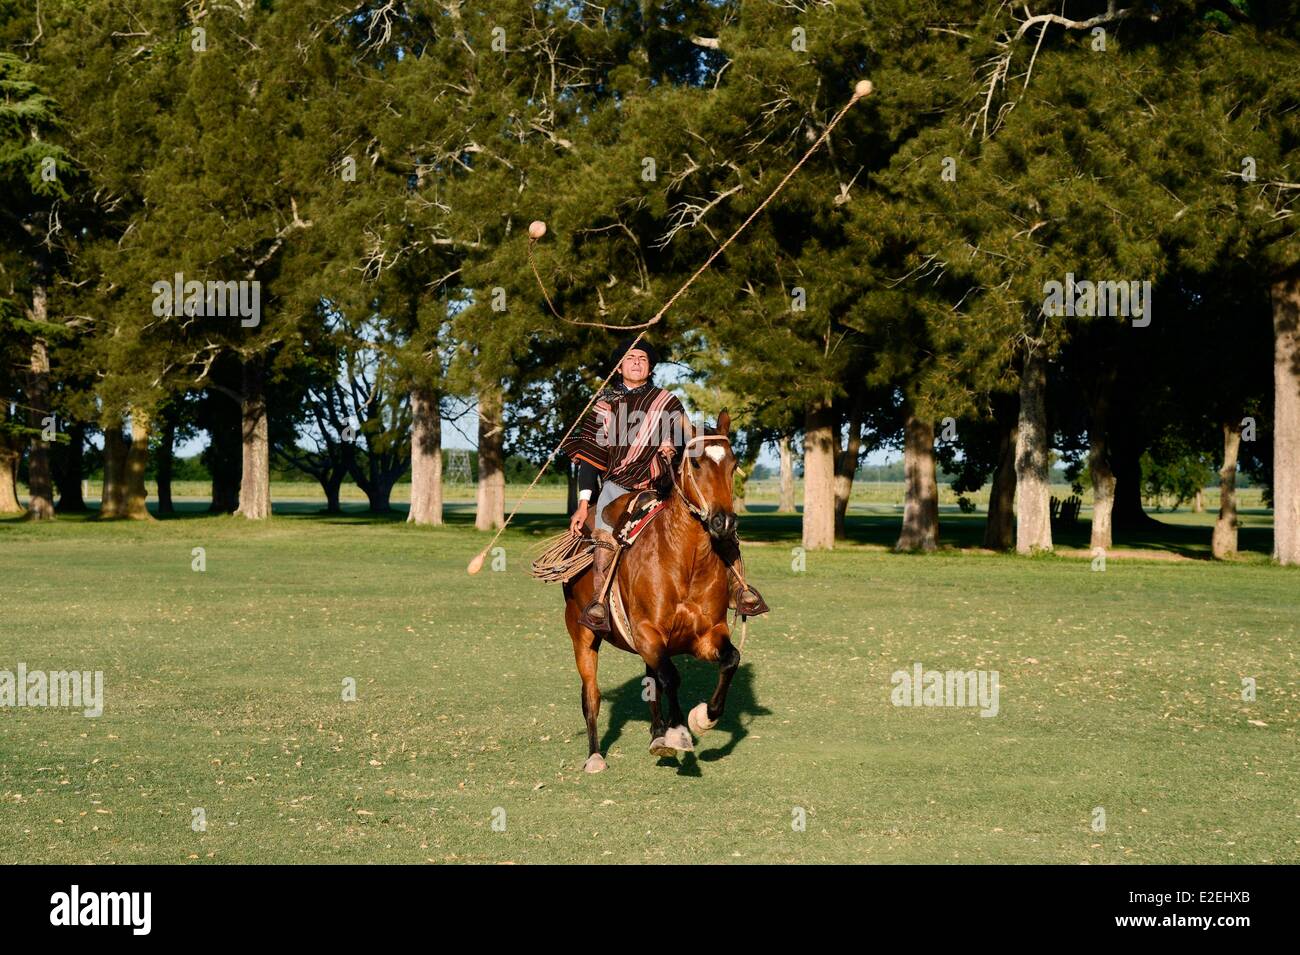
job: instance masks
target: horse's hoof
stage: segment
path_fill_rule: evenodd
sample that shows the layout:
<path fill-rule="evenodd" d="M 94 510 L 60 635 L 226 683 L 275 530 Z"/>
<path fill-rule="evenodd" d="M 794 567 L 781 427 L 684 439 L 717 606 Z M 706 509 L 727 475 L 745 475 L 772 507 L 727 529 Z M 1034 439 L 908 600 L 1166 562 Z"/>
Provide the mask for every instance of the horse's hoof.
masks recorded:
<path fill-rule="evenodd" d="M 679 752 L 693 752 L 694 747 L 690 732 L 683 726 L 675 726 L 666 731 L 664 741 L 675 750 Z"/>
<path fill-rule="evenodd" d="M 652 755 L 662 758 L 676 758 L 678 751 L 668 744 L 664 736 L 653 739 L 650 745 L 650 751 Z"/>
<path fill-rule="evenodd" d="M 604 771 L 608 765 L 600 753 L 592 753 L 589 757 L 584 766 L 584 771 L 588 773 L 598 773 Z"/>
<path fill-rule="evenodd" d="M 713 729 L 717 724 L 717 720 L 709 720 L 707 713 L 707 704 L 702 702 L 688 712 L 688 724 L 692 732 L 698 736 L 709 730 Z"/>

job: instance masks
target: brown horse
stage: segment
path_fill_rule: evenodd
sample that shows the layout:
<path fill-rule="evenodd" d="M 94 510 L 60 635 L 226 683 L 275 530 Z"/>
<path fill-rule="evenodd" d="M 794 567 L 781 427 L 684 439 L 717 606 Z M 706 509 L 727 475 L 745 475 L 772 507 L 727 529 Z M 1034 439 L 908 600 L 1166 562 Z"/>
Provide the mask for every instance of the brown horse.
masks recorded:
<path fill-rule="evenodd" d="M 589 569 L 565 585 L 565 616 L 582 682 L 582 708 L 586 722 L 590 754 L 584 770 L 595 773 L 606 769 L 596 730 L 601 696 L 597 684 L 598 651 L 603 641 L 642 657 L 646 667 L 652 754 L 670 757 L 693 750 L 691 731 L 700 734 L 715 726 L 723 711 L 728 690 L 741 658 L 731 641 L 726 617 L 729 598 L 728 570 L 714 546 L 734 546 L 736 518 L 733 508 L 732 484 L 736 463 L 728 438 L 729 414 L 723 410 L 715 430 L 693 435 L 688 429 L 686 446 L 674 470 L 673 492 L 667 505 L 620 556 L 610 594 L 610 632 L 597 633 L 577 622 L 582 610 L 592 597 L 592 576 Z M 679 675 L 671 657 L 684 653 L 719 665 L 719 682 L 709 702 L 696 705 L 685 718 L 678 702 Z M 616 587 L 632 633 L 623 634 L 614 609 Z M 629 499 L 627 495 L 610 504 L 606 513 L 620 513 Z M 660 709 L 661 695 L 668 705 L 667 722 Z"/>

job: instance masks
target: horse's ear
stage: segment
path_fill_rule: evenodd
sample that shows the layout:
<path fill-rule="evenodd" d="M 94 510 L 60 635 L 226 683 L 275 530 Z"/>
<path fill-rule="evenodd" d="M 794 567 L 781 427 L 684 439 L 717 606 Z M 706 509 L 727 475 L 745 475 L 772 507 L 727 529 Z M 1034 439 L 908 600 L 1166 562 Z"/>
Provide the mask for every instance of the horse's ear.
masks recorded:
<path fill-rule="evenodd" d="M 730 418 L 728 410 L 724 409 L 720 413 L 717 424 L 717 430 L 719 434 L 726 436 L 730 434 Z"/>
<path fill-rule="evenodd" d="M 682 429 L 684 442 L 689 442 L 695 435 L 691 421 L 688 415 L 684 413 L 681 415 Z"/>

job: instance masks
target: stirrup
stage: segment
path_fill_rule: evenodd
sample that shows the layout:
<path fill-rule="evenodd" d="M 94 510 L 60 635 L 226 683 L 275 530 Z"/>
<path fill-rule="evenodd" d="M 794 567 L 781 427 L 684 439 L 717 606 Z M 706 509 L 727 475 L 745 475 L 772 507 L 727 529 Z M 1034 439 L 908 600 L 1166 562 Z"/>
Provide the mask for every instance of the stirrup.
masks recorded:
<path fill-rule="evenodd" d="M 579 624 L 597 632 L 606 632 L 610 631 L 608 607 L 598 600 L 593 599 L 583 610 L 578 619 Z M 591 615 L 594 610 L 600 610 L 605 619 L 601 622 Z"/>
<path fill-rule="evenodd" d="M 753 587 L 745 586 L 735 596 L 733 609 L 742 615 L 747 617 L 761 615 L 771 611 L 760 594 Z"/>

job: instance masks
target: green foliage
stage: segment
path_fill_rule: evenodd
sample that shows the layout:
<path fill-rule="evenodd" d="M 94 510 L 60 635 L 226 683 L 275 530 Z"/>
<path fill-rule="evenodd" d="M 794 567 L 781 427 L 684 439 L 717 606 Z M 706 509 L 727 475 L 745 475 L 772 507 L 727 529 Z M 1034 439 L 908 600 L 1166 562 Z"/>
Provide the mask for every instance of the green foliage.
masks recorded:
<path fill-rule="evenodd" d="M 872 448 L 896 445 L 903 403 L 927 418 L 955 417 L 961 437 L 939 455 L 961 490 L 977 489 L 991 470 L 1026 343 L 1040 343 L 1052 358 L 1052 423 L 1066 460 L 1078 463 L 1104 397 L 1118 407 L 1109 429 L 1130 455 L 1172 440 L 1213 455 L 1221 423 L 1235 415 L 1267 416 L 1265 287 L 1300 258 L 1293 207 L 1300 140 L 1300 53 L 1293 4 L 1180 1 L 1110 13 L 1101 4 L 1069 0 L 1050 23 L 1004 5 L 939 0 L 786 4 L 755 0 L 618 0 L 599 6 L 552 0 L 416 0 L 344 10 L 331 0 L 180 9 L 166 0 L 47 0 L 37 16 L 21 4 L 0 5 L 0 189 L 3 193 L 0 398 L 23 399 L 22 364 L 35 331 L 50 342 L 54 404 L 61 418 L 115 427 L 132 408 L 155 412 L 199 395 L 237 400 L 239 363 L 267 369 L 274 441 L 289 458 L 314 428 L 323 388 L 347 378 L 345 357 L 366 369 L 358 414 L 363 449 L 384 471 L 404 466 L 410 392 L 423 389 L 451 409 L 487 389 L 504 389 L 509 450 L 539 463 L 600 384 L 618 331 L 648 321 L 805 155 L 865 76 L 875 83 L 765 209 L 648 333 L 677 367 L 701 412 L 730 407 L 745 460 L 774 435 L 796 433 L 811 406 L 830 401 L 841 426 L 856 414 Z M 1044 283 L 1065 277 L 1152 281 L 1158 303 L 1153 327 L 1134 329 L 1125 316 L 1044 316 Z M 174 277 L 259 281 L 263 314 L 255 328 L 212 316 L 154 315 L 152 284 Z M 32 277 L 51 275 L 49 327 L 29 327 Z M 526 226 L 536 218 L 549 224 L 533 255 L 558 317 L 533 279 Z M 1096 15 L 1105 20 L 1106 49 L 1076 22 Z M 1263 445 L 1244 463 L 1266 473 Z M 50 158 L 58 176 L 37 175 Z"/>
<path fill-rule="evenodd" d="M 1213 460 L 1204 455 L 1185 448 L 1164 447 L 1152 452 L 1144 453 L 1141 460 L 1144 493 L 1158 501 L 1165 496 L 1173 496 L 1172 509 L 1176 509 L 1210 484 L 1216 473 Z"/>

